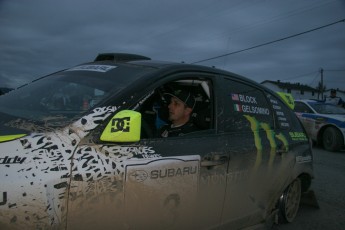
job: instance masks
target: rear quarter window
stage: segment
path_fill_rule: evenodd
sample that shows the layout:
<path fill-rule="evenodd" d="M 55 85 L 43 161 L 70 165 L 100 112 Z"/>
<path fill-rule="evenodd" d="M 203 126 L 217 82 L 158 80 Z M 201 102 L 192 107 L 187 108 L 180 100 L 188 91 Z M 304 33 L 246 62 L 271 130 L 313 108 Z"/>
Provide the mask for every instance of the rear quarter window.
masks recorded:
<path fill-rule="evenodd" d="M 313 113 L 313 111 L 305 104 L 301 102 L 295 102 L 294 112 L 295 110 L 295 112 L 304 113 Z"/>
<path fill-rule="evenodd" d="M 273 113 L 275 118 L 276 128 L 286 130 L 290 130 L 301 131 L 302 129 L 299 121 L 293 110 L 288 107 L 280 98 L 275 96 L 268 92 L 267 93 L 267 99 L 269 100 L 272 107 Z"/>

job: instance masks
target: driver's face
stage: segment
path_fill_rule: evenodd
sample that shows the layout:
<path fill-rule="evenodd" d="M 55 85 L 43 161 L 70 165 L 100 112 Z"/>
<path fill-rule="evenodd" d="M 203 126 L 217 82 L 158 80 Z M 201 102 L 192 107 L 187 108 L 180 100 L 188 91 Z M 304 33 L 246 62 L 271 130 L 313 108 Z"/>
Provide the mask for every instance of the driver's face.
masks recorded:
<path fill-rule="evenodd" d="M 189 116 L 188 109 L 183 102 L 178 99 L 174 97 L 172 97 L 170 103 L 168 107 L 169 109 L 169 120 L 172 121 L 173 124 L 180 124 L 185 123 L 186 117 L 188 122 Z"/>

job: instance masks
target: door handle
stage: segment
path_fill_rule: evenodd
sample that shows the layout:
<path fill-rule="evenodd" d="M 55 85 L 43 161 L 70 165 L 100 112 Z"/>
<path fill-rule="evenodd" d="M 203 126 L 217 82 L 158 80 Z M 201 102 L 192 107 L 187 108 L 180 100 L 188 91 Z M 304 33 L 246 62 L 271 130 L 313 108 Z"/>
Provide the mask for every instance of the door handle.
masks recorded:
<path fill-rule="evenodd" d="M 209 167 L 218 166 L 224 164 L 228 162 L 229 158 L 228 156 L 222 156 L 216 155 L 215 154 L 214 159 L 210 159 L 202 160 L 200 164 L 201 164 L 201 167 Z"/>

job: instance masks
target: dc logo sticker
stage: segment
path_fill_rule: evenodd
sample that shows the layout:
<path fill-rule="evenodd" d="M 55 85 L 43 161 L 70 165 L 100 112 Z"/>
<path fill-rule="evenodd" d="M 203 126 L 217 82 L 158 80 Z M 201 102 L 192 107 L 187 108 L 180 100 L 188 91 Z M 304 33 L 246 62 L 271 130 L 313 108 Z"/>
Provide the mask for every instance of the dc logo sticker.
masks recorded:
<path fill-rule="evenodd" d="M 116 118 L 112 120 L 112 125 L 111 132 L 116 132 L 120 131 L 125 132 L 129 132 L 130 130 L 130 117 L 125 117 L 123 118 Z"/>

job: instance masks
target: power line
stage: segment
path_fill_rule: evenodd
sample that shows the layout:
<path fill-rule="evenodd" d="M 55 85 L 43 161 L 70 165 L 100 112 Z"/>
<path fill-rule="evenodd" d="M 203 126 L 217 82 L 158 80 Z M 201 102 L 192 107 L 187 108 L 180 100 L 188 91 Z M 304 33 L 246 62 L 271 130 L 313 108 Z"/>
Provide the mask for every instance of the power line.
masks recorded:
<path fill-rule="evenodd" d="M 286 37 L 272 41 L 258 45 L 248 48 L 236 51 L 221 55 L 205 59 L 199 61 L 193 62 L 190 64 L 194 64 L 203 62 L 211 60 L 220 58 L 231 55 L 239 53 L 253 49 L 261 47 L 267 45 L 271 44 L 285 40 L 302 35 L 308 33 L 328 27 L 341 22 L 345 22 L 345 19 L 343 19 L 338 21 L 322 26 L 309 30 L 299 33 Z"/>
<path fill-rule="evenodd" d="M 280 80 L 289 80 L 301 78 L 308 76 L 313 75 L 316 73 L 317 74 L 320 72 L 318 71 L 312 71 L 314 72 L 307 73 L 292 77 L 290 77 L 282 79 Z"/>

